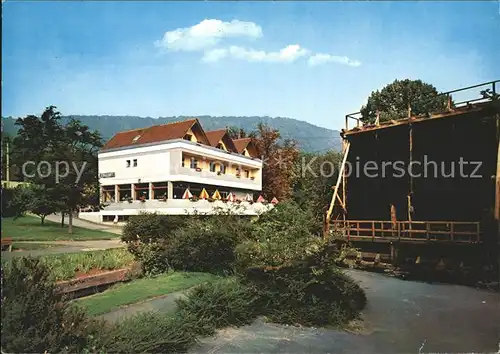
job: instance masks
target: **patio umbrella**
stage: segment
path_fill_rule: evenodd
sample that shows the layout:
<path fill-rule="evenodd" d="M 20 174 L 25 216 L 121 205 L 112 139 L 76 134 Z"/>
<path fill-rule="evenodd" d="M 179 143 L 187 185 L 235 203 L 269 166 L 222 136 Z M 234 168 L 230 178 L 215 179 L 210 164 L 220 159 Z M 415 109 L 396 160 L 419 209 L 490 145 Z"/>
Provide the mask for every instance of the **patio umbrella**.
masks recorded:
<path fill-rule="evenodd" d="M 213 199 L 220 200 L 221 198 L 221 196 L 218 190 L 215 190 L 215 191 L 212 196 Z"/>
<path fill-rule="evenodd" d="M 208 199 L 209 197 L 209 195 L 205 188 L 203 188 L 200 194 L 199 198 L 202 199 Z"/>
<path fill-rule="evenodd" d="M 252 202 L 253 202 L 253 198 L 250 194 L 246 194 L 245 199 L 245 201 Z"/>
<path fill-rule="evenodd" d="M 275 205 L 279 202 L 277 198 L 275 197 L 273 197 L 273 199 L 271 201 L 272 204 Z"/>
<path fill-rule="evenodd" d="M 192 193 L 190 192 L 188 188 L 187 188 L 184 193 L 182 197 L 182 199 L 189 199 L 193 197 Z"/>
<path fill-rule="evenodd" d="M 226 200 L 230 202 L 234 202 L 236 198 L 235 197 L 233 193 L 231 192 L 227 195 Z"/>
<path fill-rule="evenodd" d="M 258 200 L 257 198 L 257 203 L 261 203 L 265 201 L 265 199 L 261 196 L 263 195 L 259 195 Z"/>

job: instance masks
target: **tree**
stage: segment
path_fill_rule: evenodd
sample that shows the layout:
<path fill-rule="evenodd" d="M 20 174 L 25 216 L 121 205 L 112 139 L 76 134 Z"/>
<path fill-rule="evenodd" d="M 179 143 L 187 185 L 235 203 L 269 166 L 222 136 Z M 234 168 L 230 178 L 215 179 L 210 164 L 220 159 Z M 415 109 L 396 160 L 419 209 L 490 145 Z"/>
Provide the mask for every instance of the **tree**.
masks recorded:
<path fill-rule="evenodd" d="M 40 217 L 42 226 L 44 225 L 44 221 L 47 215 L 51 215 L 58 211 L 61 205 L 53 195 L 52 196 L 53 190 L 48 190 L 43 186 L 31 184 L 26 186 L 19 186 L 14 189 L 12 198 L 9 202 L 9 206 L 14 212 L 14 219 L 23 216 L 26 212 L 30 212 Z"/>
<path fill-rule="evenodd" d="M 240 128 L 236 126 L 232 126 L 228 128 L 227 129 L 228 135 L 233 139 L 247 138 L 248 137 L 253 138 L 255 137 L 257 133 L 255 131 L 247 132 L 242 128 Z"/>
<path fill-rule="evenodd" d="M 446 110 L 448 99 L 446 95 L 438 96 L 438 92 L 436 88 L 430 84 L 425 83 L 420 80 L 396 80 L 390 84 L 379 90 L 372 92 L 368 99 L 366 104 L 361 108 L 362 122 L 369 124 L 374 123 L 379 112 L 380 121 L 394 120 L 408 117 L 409 109 L 412 115 L 420 115 L 435 112 L 441 112 Z"/>
<path fill-rule="evenodd" d="M 295 171 L 294 167 L 297 161 L 299 155 L 299 151 L 295 142 L 291 140 L 286 140 L 280 143 L 280 134 L 277 129 L 273 129 L 265 124 L 259 123 L 256 136 L 253 139 L 259 155 L 262 159 L 264 164 L 262 172 L 262 195 L 268 200 L 275 197 L 279 200 L 286 199 L 290 197 L 292 193 L 292 187 L 295 176 Z"/>
<path fill-rule="evenodd" d="M 302 153 L 296 168 L 298 171 L 298 176 L 293 187 L 293 199 L 302 209 L 311 211 L 316 221 L 317 229 L 314 230 L 315 233 L 320 233 L 322 229 L 323 218 L 331 200 L 333 192 L 332 186 L 335 185 L 340 165 L 342 158 L 341 154 L 334 151 L 330 151 L 323 154 L 311 153 Z"/>
<path fill-rule="evenodd" d="M 66 162 L 65 167 L 66 169 L 61 177 L 59 182 L 56 187 L 60 195 L 60 199 L 64 206 L 62 212 L 67 212 L 69 217 L 68 224 L 68 232 L 72 234 L 72 229 L 73 213 L 81 207 L 100 203 L 95 197 L 96 193 L 98 163 L 97 156 L 98 149 L 102 146 L 102 139 L 100 135 L 97 131 L 90 131 L 87 125 L 82 125 L 80 121 L 72 119 L 64 128 L 64 149 L 57 151 L 56 155 L 60 161 Z"/>
<path fill-rule="evenodd" d="M 72 215 L 75 210 L 91 201 L 95 202 L 95 193 L 87 193 L 92 186 L 97 184 L 97 149 L 102 146 L 102 139 L 98 132 L 89 130 L 87 126 L 74 119 L 65 125 L 61 124 L 61 114 L 57 111 L 55 106 L 48 106 L 40 117 L 32 115 L 17 120 L 15 124 L 20 126 L 18 136 L 14 139 L 15 151 L 13 158 L 18 166 L 22 166 L 27 162 L 31 162 L 24 166 L 24 176 L 31 184 L 42 186 L 44 195 L 39 198 L 48 202 L 50 200 L 57 204 L 62 215 L 69 213 L 69 223 L 68 232 L 72 234 Z"/>

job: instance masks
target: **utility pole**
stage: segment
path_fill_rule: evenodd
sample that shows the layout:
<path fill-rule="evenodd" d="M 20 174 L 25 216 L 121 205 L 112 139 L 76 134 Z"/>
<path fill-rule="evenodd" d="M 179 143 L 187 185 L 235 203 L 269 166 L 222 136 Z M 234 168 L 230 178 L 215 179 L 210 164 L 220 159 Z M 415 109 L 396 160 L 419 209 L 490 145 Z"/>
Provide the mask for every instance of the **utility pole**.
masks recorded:
<path fill-rule="evenodd" d="M 6 181 L 9 182 L 10 180 L 10 170 L 9 147 L 9 141 L 7 141 L 6 144 Z"/>

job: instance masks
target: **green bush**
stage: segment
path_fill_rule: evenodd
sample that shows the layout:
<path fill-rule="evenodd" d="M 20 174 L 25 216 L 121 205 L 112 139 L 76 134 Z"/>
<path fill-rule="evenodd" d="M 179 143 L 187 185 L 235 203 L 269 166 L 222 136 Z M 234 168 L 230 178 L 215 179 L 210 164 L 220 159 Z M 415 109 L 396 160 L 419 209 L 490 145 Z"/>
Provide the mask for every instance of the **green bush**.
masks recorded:
<path fill-rule="evenodd" d="M 23 258 L 15 258 L 8 267 L 4 268 L 2 290 L 2 305 L 1 314 L 2 318 L 1 341 L 2 351 L 9 352 L 41 353 L 46 352 L 78 352 L 87 346 L 92 336 L 97 330 L 96 324 L 88 320 L 82 311 L 69 305 L 57 290 L 49 270 L 39 259 Z"/>
<path fill-rule="evenodd" d="M 255 306 L 257 300 L 254 294 L 236 278 L 231 277 L 210 283 L 206 283 L 196 287 L 187 293 L 187 297 L 176 300 L 178 307 L 176 316 L 181 319 L 190 332 L 204 336 L 213 335 L 216 329 L 227 327 L 233 325 L 238 326 L 248 324 L 259 315 L 259 308 Z"/>
<path fill-rule="evenodd" d="M 143 273 L 147 275 L 152 276 L 167 272 L 169 269 L 169 265 L 165 250 L 163 244 L 155 243 L 150 244 L 141 244 L 137 247 L 136 252 L 136 257 L 140 262 L 142 269 Z"/>
<path fill-rule="evenodd" d="M 142 244 L 154 243 L 167 240 L 172 231 L 184 225 L 187 220 L 186 216 L 164 215 L 153 213 L 144 213 L 139 215 L 131 216 L 129 220 L 123 228 L 122 241 L 127 243 L 130 251 L 135 254 L 139 245 Z"/>
<path fill-rule="evenodd" d="M 272 320 L 280 323 L 310 325 L 340 325 L 355 317 L 363 307 L 366 301 L 363 290 L 348 277 L 343 274 L 334 265 L 340 254 L 334 241 L 323 240 L 311 233 L 311 219 L 309 214 L 293 203 L 282 203 L 270 212 L 263 215 L 256 224 L 253 236 L 236 246 L 236 269 L 242 276 L 242 281 L 253 290 L 258 301 L 257 306 Z"/>
<path fill-rule="evenodd" d="M 120 323 L 105 330 L 94 344 L 89 352 L 118 353 L 177 353 L 186 352 L 189 347 L 195 343 L 196 339 L 196 335 L 189 330 L 190 326 L 181 319 L 175 316 L 167 316 L 156 313 L 143 313 L 128 319 Z"/>
<path fill-rule="evenodd" d="M 165 252 L 164 254 L 171 268 L 175 270 L 201 272 L 224 273 L 230 272 L 233 266 L 235 257 L 234 250 L 238 240 L 236 235 L 228 229 L 224 228 L 210 220 L 204 220 L 194 219 L 190 224 L 178 229 L 174 231 L 169 242 L 164 245 Z"/>
<path fill-rule="evenodd" d="M 354 281 L 337 269 L 333 267 L 320 268 L 312 267 L 304 263 L 300 263 L 287 267 L 248 268 L 243 277 L 245 284 L 251 288 L 259 301 L 258 308 L 267 309 L 265 313 L 271 321 L 278 323 L 322 326 L 326 325 L 337 326 L 344 324 L 348 321 L 357 317 L 360 311 L 366 304 L 365 292 Z"/>

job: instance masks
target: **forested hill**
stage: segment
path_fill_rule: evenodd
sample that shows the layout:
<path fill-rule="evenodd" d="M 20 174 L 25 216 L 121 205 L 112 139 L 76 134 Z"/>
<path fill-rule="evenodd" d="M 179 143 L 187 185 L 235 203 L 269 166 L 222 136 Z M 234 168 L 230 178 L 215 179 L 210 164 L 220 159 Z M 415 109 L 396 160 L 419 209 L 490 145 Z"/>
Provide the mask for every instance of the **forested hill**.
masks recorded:
<path fill-rule="evenodd" d="M 307 152 L 322 152 L 333 149 L 337 151 L 341 150 L 341 142 L 339 131 L 319 127 L 306 122 L 288 118 L 276 117 L 278 118 L 252 116 L 241 117 L 231 116 L 218 117 L 206 116 L 197 116 L 205 130 L 210 130 L 233 126 L 242 128 L 246 131 L 254 130 L 260 121 L 270 126 L 279 130 L 283 138 L 295 139 L 299 144 L 300 149 Z M 112 137 L 116 132 L 144 127 L 187 119 L 189 117 L 176 117 L 146 118 L 134 116 L 71 116 L 81 121 L 92 129 L 98 130 L 106 140 Z M 15 118 L 2 118 L 2 128 L 3 132 L 13 136 L 17 133 L 17 126 L 14 125 Z"/>

